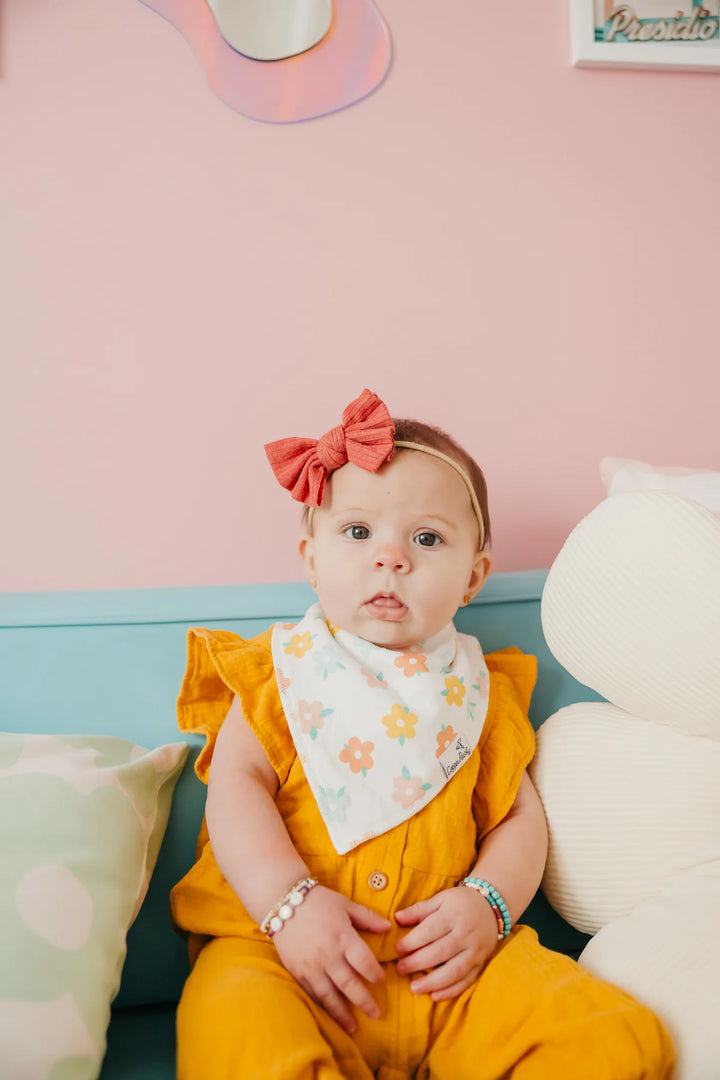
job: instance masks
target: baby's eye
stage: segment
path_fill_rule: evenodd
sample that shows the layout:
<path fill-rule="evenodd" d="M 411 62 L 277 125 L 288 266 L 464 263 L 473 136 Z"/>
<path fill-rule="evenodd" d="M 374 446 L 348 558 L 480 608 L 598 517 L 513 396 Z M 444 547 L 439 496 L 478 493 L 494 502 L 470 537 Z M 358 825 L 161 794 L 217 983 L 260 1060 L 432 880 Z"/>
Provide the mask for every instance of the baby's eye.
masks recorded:
<path fill-rule="evenodd" d="M 432 547 L 440 545 L 444 543 L 441 537 L 436 533 L 429 531 L 424 531 L 415 535 L 414 542 L 421 546 Z"/>
<path fill-rule="evenodd" d="M 367 526 L 355 524 L 347 527 L 344 531 L 344 535 L 353 540 L 367 540 L 370 536 L 370 531 Z"/>

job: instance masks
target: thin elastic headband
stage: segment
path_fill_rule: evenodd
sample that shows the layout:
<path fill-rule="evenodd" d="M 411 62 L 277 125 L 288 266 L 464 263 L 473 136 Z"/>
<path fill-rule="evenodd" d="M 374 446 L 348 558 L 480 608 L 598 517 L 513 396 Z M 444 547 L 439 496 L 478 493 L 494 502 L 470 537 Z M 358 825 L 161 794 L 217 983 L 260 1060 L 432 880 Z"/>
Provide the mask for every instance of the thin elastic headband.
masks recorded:
<path fill-rule="evenodd" d="M 483 516 L 474 487 L 465 469 L 456 461 L 446 454 L 434 448 L 423 444 L 401 440 L 396 440 L 394 444 L 396 448 L 416 450 L 433 456 L 449 464 L 462 479 L 466 487 L 479 527 L 480 539 L 479 550 L 483 549 L 485 541 L 485 530 Z M 312 524 L 312 518 L 315 507 L 310 506 L 308 510 L 308 529 Z"/>

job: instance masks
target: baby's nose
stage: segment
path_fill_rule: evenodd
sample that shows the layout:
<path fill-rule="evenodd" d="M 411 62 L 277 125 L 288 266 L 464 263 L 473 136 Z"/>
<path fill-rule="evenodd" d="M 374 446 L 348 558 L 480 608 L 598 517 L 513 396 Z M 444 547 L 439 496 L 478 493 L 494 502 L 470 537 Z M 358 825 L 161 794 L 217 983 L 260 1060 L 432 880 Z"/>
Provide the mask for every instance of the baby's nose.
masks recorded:
<path fill-rule="evenodd" d="M 410 561 L 407 552 L 401 545 L 389 543 L 381 546 L 375 551 L 375 566 L 379 569 L 391 569 L 398 572 L 403 572 L 409 569 Z"/>

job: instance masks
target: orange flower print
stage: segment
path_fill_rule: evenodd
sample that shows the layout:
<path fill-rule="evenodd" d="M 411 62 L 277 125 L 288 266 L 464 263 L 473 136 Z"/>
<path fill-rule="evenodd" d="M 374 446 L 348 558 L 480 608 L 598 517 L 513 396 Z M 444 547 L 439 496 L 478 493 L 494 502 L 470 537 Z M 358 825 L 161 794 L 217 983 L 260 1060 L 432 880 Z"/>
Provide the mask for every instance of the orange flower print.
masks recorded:
<path fill-rule="evenodd" d="M 387 684 L 383 677 L 382 673 L 374 673 L 368 669 L 364 668 L 360 669 L 362 675 L 366 678 L 367 684 L 370 688 L 383 687 L 387 687 Z"/>
<path fill-rule="evenodd" d="M 325 709 L 320 701 L 311 702 L 301 699 L 291 717 L 294 722 L 298 724 L 302 733 L 310 735 L 311 739 L 316 740 L 318 730 L 324 726 L 324 719 L 332 713 L 334 709 Z"/>
<path fill-rule="evenodd" d="M 341 628 L 329 620 L 326 620 L 326 625 L 330 634 L 334 637 Z"/>
<path fill-rule="evenodd" d="M 391 713 L 381 718 L 382 722 L 387 728 L 387 734 L 389 738 L 398 738 L 400 746 L 404 745 L 404 740 L 415 737 L 415 726 L 418 721 L 417 715 L 410 712 L 408 708 L 399 704 L 393 704 Z"/>
<path fill-rule="evenodd" d="M 403 808 L 408 808 L 423 797 L 432 785 L 428 783 L 422 783 L 420 777 L 411 775 L 407 767 L 403 767 L 402 776 L 395 778 L 393 782 L 395 790 L 392 795 L 392 800 L 400 803 Z"/>
<path fill-rule="evenodd" d="M 428 668 L 425 662 L 427 657 L 418 646 L 412 646 L 399 654 L 395 661 L 395 665 L 402 670 L 405 676 L 409 678 L 417 674 L 428 672 Z"/>
<path fill-rule="evenodd" d="M 361 773 L 366 776 L 368 770 L 372 768 L 374 763 L 371 755 L 375 745 L 370 741 L 363 742 L 357 737 L 351 737 L 345 747 L 339 754 L 339 760 L 348 764 L 353 773 Z"/>
<path fill-rule="evenodd" d="M 477 676 L 477 683 L 473 684 L 473 689 L 479 691 L 485 695 L 489 694 L 489 684 L 486 670 L 481 670 Z"/>
<path fill-rule="evenodd" d="M 284 674 L 282 670 L 278 668 L 276 671 L 276 679 L 278 687 L 281 693 L 287 690 L 291 684 L 290 678 Z"/>
<path fill-rule="evenodd" d="M 357 838 L 353 839 L 350 845 L 350 849 L 357 847 L 361 844 L 366 842 L 374 838 L 377 834 L 377 833 L 370 831 Z"/>
<path fill-rule="evenodd" d="M 446 704 L 453 705 L 461 706 L 463 702 L 466 692 L 466 688 L 464 685 L 464 678 L 453 675 L 445 678 L 445 684 L 446 688 L 441 694 L 446 697 Z"/>
<path fill-rule="evenodd" d="M 312 640 L 314 636 L 308 631 L 301 634 L 294 634 L 291 638 L 289 642 L 285 644 L 284 649 L 286 654 L 295 656 L 296 658 L 300 659 L 313 648 Z"/>
<path fill-rule="evenodd" d="M 443 725 L 442 730 L 436 735 L 438 746 L 435 757 L 440 758 L 450 745 L 457 737 L 456 733 L 451 725 Z"/>

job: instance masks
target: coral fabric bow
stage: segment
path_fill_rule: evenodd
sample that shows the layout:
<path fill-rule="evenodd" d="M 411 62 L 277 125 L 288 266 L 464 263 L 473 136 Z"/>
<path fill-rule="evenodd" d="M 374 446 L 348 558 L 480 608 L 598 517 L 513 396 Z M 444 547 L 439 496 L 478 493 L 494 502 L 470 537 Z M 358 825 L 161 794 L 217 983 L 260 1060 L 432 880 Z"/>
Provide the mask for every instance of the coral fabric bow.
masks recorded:
<path fill-rule="evenodd" d="M 289 490 L 293 499 L 311 506 L 321 506 L 324 495 L 326 480 L 330 473 L 349 462 L 374 473 L 382 464 L 392 458 L 394 451 L 394 426 L 387 408 L 377 395 L 366 388 L 362 394 L 345 408 L 342 415 L 342 423 L 317 440 L 298 437 L 282 439 L 265 445 L 266 454 L 277 479 L 282 486 Z"/>

